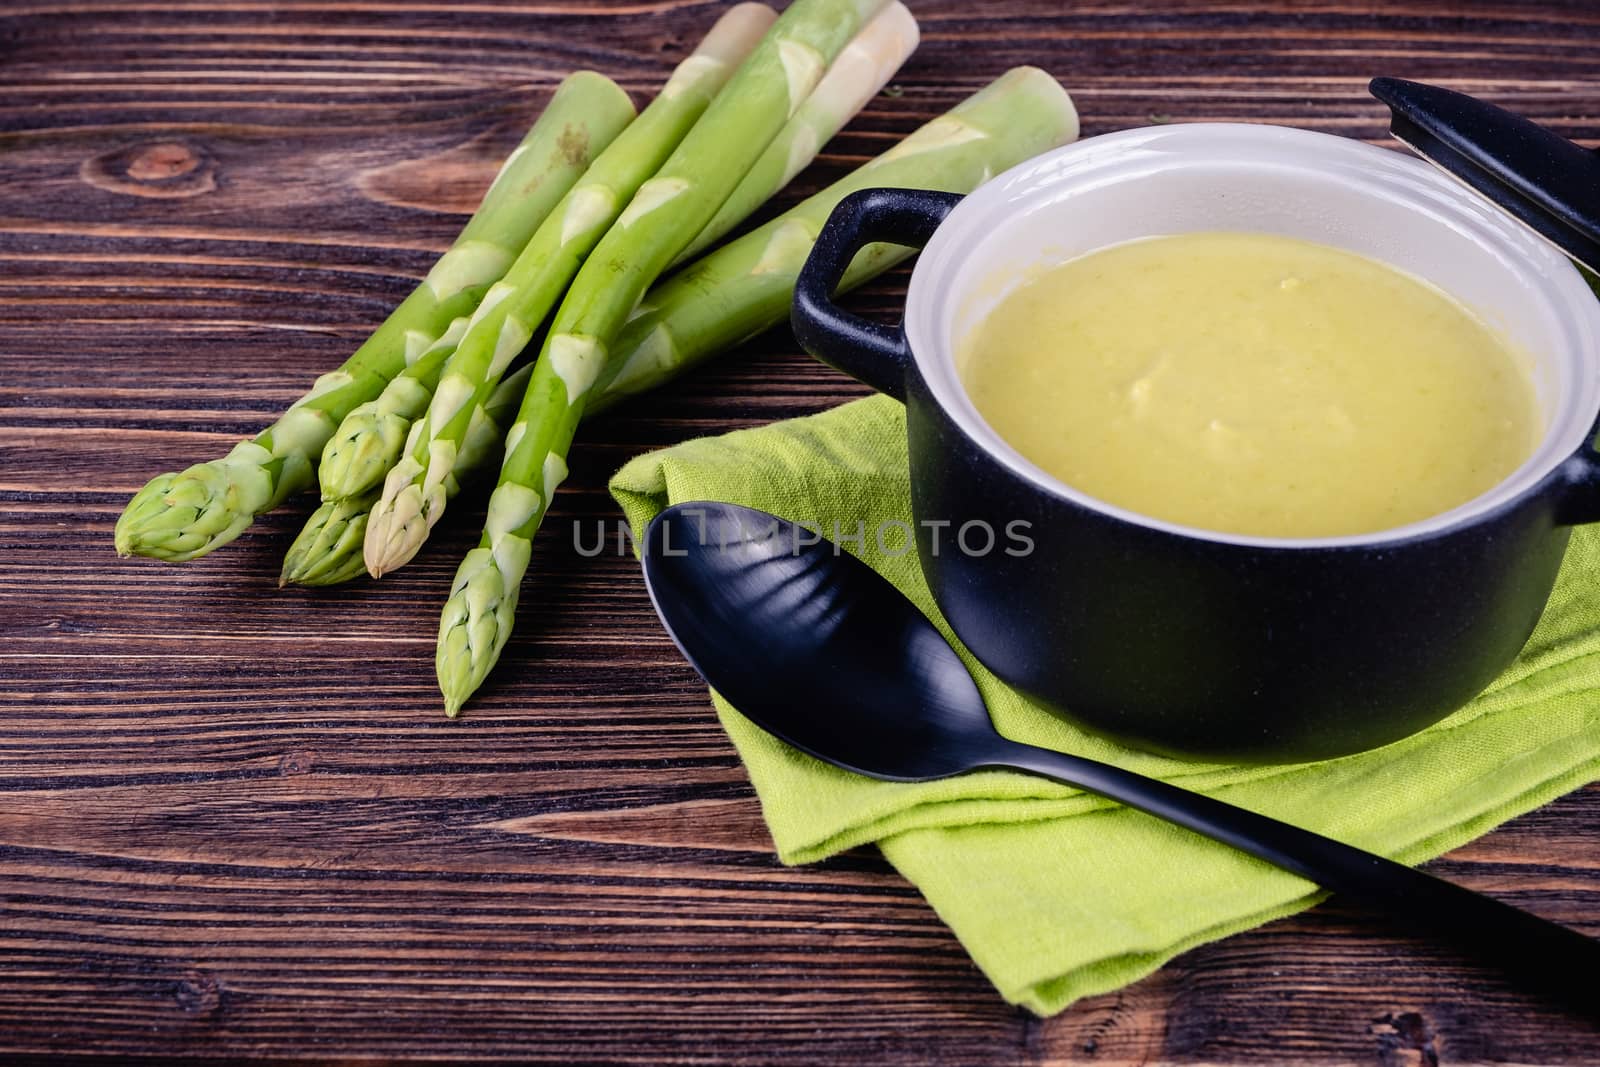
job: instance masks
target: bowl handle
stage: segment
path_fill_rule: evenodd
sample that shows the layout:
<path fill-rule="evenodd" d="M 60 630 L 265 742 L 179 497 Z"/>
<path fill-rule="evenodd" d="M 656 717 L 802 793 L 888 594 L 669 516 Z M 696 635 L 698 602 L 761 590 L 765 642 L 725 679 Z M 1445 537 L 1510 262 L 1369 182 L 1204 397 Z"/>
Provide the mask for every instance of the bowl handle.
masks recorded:
<path fill-rule="evenodd" d="M 1557 468 L 1554 476 L 1558 481 L 1556 500 L 1556 522 L 1562 525 L 1577 525 L 1600 521 L 1600 452 L 1596 448 L 1597 436 L 1600 436 L 1600 419 L 1597 419 L 1580 448 Z"/>
<path fill-rule="evenodd" d="M 822 228 L 797 280 L 791 316 L 793 330 L 801 345 L 813 356 L 879 391 L 903 400 L 911 354 L 902 328 L 875 323 L 845 311 L 834 303 L 833 295 L 855 255 L 868 244 L 882 241 L 920 249 L 962 197 L 958 194 L 913 189 L 875 188 L 855 192 L 838 203 Z"/>

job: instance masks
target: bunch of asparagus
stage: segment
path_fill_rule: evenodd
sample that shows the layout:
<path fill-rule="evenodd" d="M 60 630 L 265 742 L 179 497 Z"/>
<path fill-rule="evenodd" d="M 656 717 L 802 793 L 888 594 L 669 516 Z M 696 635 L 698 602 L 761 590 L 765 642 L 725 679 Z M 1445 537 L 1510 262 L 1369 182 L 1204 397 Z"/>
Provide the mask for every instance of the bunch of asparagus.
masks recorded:
<path fill-rule="evenodd" d="M 500 463 L 481 541 L 460 564 L 441 616 L 436 667 L 447 713 L 454 716 L 492 670 L 510 634 L 534 536 L 567 469 L 566 459 L 582 417 L 661 383 L 785 319 L 797 275 L 827 215 L 848 193 L 874 185 L 969 191 L 999 171 L 1077 135 L 1069 97 L 1051 77 L 1033 68 L 1015 68 L 850 175 L 744 236 L 702 255 L 809 164 L 823 145 L 886 84 L 917 44 L 917 24 L 902 4 L 883 0 L 795 0 L 781 17 L 759 2 L 730 8 L 637 117 L 625 92 L 599 74 L 582 71 L 567 78 L 492 184 L 473 218 L 416 289 L 339 369 L 323 376 L 271 426 L 218 459 L 155 478 L 130 501 L 115 530 L 117 552 L 174 561 L 193 560 L 234 539 L 260 514 L 317 480 L 323 501 L 287 552 L 281 582 L 323 586 L 395 570 L 414 557 L 464 481 Z M 904 258 L 910 250 L 877 244 L 859 254 L 843 284 L 856 286 Z M 519 356 L 542 326 L 545 336 L 532 363 L 517 367 Z"/>

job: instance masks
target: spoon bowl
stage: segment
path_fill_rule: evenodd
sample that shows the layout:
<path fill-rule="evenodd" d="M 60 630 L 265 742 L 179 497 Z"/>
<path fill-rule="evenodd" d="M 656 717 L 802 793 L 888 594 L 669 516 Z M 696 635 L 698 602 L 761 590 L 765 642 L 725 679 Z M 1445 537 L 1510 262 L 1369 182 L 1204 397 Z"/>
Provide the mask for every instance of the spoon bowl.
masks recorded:
<path fill-rule="evenodd" d="M 968 771 L 1001 748 L 982 697 L 968 671 L 945 638 L 880 576 L 833 544 L 764 512 L 724 503 L 695 503 L 669 509 L 650 526 L 643 551 L 645 576 L 655 608 L 681 651 L 722 696 L 768 732 L 815 757 L 867 776 L 896 781 L 931 780 Z"/>

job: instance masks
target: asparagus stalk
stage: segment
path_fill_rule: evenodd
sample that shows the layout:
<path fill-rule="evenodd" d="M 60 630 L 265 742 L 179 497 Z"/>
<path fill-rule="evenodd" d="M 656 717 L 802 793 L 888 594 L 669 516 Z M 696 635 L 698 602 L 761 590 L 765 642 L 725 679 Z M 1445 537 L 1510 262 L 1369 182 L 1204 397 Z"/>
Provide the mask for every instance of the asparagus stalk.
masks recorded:
<path fill-rule="evenodd" d="M 673 263 L 684 263 L 726 235 L 807 167 L 823 146 L 886 85 L 918 45 L 920 33 L 917 22 L 905 5 L 897 0 L 876 14 L 839 54 L 813 90 L 709 222 Z"/>
<path fill-rule="evenodd" d="M 720 238 L 802 170 L 829 139 L 883 87 L 917 45 L 917 23 L 902 3 L 895 2 L 874 17 L 840 54 L 813 91 L 679 262 Z M 399 375 L 376 401 L 359 406 L 340 424 L 323 453 L 319 474 L 324 500 L 369 494 L 399 461 L 412 421 L 422 416 L 438 384 L 443 361 L 424 358 Z M 724 19 L 745 20 L 764 29 L 776 15 L 761 5 L 745 5 L 754 11 L 733 10 Z M 470 381 L 492 364 L 487 352 L 471 367 L 458 360 L 450 370 Z M 441 431 L 448 436 L 460 432 L 481 400 L 475 389 L 470 408 L 458 413 L 456 424 Z M 435 433 L 425 432 L 417 447 L 417 462 L 426 463 Z M 502 282 L 510 285 L 518 271 L 515 265 Z M 530 251 L 527 258 L 551 262 Z M 523 317 L 543 319 L 543 310 Z M 537 235 L 529 249 L 541 243 Z"/>
<path fill-rule="evenodd" d="M 840 200 L 860 188 L 881 185 L 968 192 L 995 173 L 1076 136 L 1077 120 L 1069 97 L 1050 76 L 1034 68 L 1017 68 L 907 137 L 901 147 L 874 160 L 755 231 L 710 254 L 652 288 L 617 340 L 618 359 L 607 363 L 585 415 L 600 413 L 621 399 L 654 388 L 699 363 L 787 319 L 795 281 L 817 231 Z M 332 584 L 362 575 L 360 533 L 346 534 L 329 519 L 314 518 L 290 553 L 303 559 L 295 573 L 286 562 L 285 579 L 306 584 Z M 857 285 L 912 254 L 908 248 L 877 243 L 861 251 L 844 277 L 843 288 Z M 510 425 L 527 371 L 515 383 L 509 378 L 496 392 L 490 420 L 500 429 Z M 474 470 L 465 452 L 455 468 L 461 478 Z M 499 459 L 497 440 L 483 462 Z M 361 528 L 365 528 L 365 510 L 357 503 Z M 320 523 L 333 529 L 328 533 L 312 532 Z M 797 226 L 804 230 L 805 240 L 793 239 Z M 301 541 L 317 542 L 315 551 L 301 546 Z"/>
<path fill-rule="evenodd" d="M 491 670 L 510 635 L 521 581 L 531 557 L 531 540 L 554 492 L 566 473 L 565 457 L 590 391 L 624 322 L 654 280 L 700 232 L 817 83 L 825 68 L 884 0 L 795 0 L 658 172 L 642 186 L 580 272 L 556 314 L 535 366 L 526 397 L 507 438 L 499 483 L 490 499 L 484 535 L 459 567 L 441 619 L 436 668 L 448 715 L 454 715 Z"/>
<path fill-rule="evenodd" d="M 1034 67 L 1016 67 L 947 112 L 916 130 L 896 146 L 765 225 L 692 264 L 651 290 L 618 339 L 618 359 L 609 362 L 597 382 L 589 409 L 596 413 L 631 395 L 641 392 L 787 319 L 797 275 L 833 207 L 851 193 L 867 187 L 908 187 L 967 193 L 1000 171 L 1078 136 L 1078 119 L 1070 98 L 1052 76 Z M 910 248 L 876 243 L 860 251 L 843 278 L 842 289 L 853 288 L 913 254 Z"/>
<path fill-rule="evenodd" d="M 672 153 L 734 71 L 777 18 L 770 8 L 753 2 L 734 7 L 721 17 L 693 54 L 679 64 L 654 102 L 597 160 L 536 233 L 503 279 L 489 290 L 445 369 L 419 428 L 387 476 L 366 528 L 365 553 L 368 570 L 377 577 L 410 561 L 444 511 L 450 495 L 443 489 L 458 461 L 460 443 L 483 416 L 481 407 L 511 359 L 523 348 L 589 255 L 641 186 Z"/>
<path fill-rule="evenodd" d="M 156 477 L 134 496 L 116 525 L 115 544 L 119 555 L 143 555 L 171 561 L 191 560 L 233 540 L 261 513 L 311 482 L 314 460 L 339 422 L 355 407 L 378 396 L 386 384 L 445 330 L 452 320 L 476 307 L 484 291 L 502 275 L 542 220 L 588 166 L 589 159 L 611 142 L 630 122 L 634 113 L 625 91 L 594 72 L 579 72 L 566 79 L 528 135 L 512 154 L 459 237 L 418 286 L 338 370 L 321 376 L 275 423 L 222 458 Z"/>
<path fill-rule="evenodd" d="M 378 498 L 378 490 L 374 488 L 362 493 L 325 502 L 309 516 L 305 526 L 287 551 L 279 583 L 318 586 L 340 584 L 366 574 L 362 548 L 370 513 Z M 497 387 L 485 406 L 485 418 L 478 422 L 463 443 L 458 467 L 446 484 L 446 491 L 453 496 L 459 489 L 459 481 L 499 460 L 504 433 L 519 407 L 531 373 L 531 365 L 508 376 Z"/>

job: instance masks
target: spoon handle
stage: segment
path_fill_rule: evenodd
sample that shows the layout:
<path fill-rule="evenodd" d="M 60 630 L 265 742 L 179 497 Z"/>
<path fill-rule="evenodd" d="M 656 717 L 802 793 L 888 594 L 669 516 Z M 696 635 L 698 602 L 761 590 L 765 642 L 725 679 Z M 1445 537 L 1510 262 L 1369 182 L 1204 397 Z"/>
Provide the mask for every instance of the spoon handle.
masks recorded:
<path fill-rule="evenodd" d="M 1595 1011 L 1594 978 L 1600 971 L 1600 942 L 1489 897 L 1338 841 L 1206 796 L 1099 762 L 1007 740 L 998 757 L 985 764 L 1028 772 L 1100 795 L 1231 846 L 1339 894 L 1361 900 L 1391 916 L 1450 936 L 1458 943 L 1569 995 L 1585 989 L 1583 1007 Z"/>

